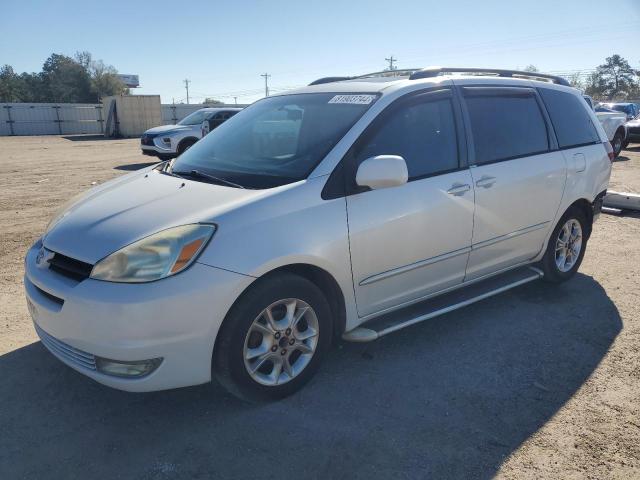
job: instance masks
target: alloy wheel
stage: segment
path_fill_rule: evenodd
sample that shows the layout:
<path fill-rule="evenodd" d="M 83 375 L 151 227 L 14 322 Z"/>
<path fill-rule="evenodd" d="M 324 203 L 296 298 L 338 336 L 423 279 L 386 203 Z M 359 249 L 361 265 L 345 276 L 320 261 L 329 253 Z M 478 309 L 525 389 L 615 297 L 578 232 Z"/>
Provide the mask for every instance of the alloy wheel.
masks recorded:
<path fill-rule="evenodd" d="M 288 382 L 299 375 L 310 363 L 318 344 L 319 326 L 318 319 L 312 307 L 301 299 L 289 298 L 276 301 L 267 307 L 255 318 L 248 331 L 244 342 L 243 355 L 245 367 L 251 378 L 262 385 L 271 386 L 281 385 Z"/>
<path fill-rule="evenodd" d="M 580 222 L 575 219 L 569 219 L 562 227 L 559 232 L 556 242 L 555 255 L 555 260 L 557 268 L 562 272 L 567 272 L 573 268 L 579 257 L 582 246 L 582 231 Z"/>

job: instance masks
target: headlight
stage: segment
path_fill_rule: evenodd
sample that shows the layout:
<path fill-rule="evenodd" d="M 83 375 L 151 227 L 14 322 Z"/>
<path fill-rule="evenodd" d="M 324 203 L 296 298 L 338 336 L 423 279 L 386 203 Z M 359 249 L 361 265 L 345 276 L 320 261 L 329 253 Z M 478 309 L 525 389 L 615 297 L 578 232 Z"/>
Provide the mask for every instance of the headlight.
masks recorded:
<path fill-rule="evenodd" d="M 134 283 L 148 282 L 164 278 L 173 275 L 182 271 L 192 264 L 209 241 L 215 231 L 215 225 L 192 224 L 168 229 L 155 234 L 133 243 L 115 252 L 98 262 L 93 268 L 90 277 L 94 279 L 113 282 Z"/>

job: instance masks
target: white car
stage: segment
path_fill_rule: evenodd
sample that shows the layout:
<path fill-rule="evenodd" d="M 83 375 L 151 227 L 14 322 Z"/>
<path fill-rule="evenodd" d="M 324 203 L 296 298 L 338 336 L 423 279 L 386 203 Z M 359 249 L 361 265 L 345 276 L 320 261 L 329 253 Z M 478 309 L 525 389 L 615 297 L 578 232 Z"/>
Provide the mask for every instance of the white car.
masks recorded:
<path fill-rule="evenodd" d="M 176 157 L 183 153 L 196 143 L 203 135 L 202 126 L 205 121 L 212 119 L 225 118 L 215 124 L 218 125 L 238 112 L 242 109 L 233 107 L 227 108 L 212 107 L 210 108 L 202 108 L 192 113 L 180 121 L 175 125 L 164 125 L 147 130 L 141 137 L 141 150 L 144 155 L 156 156 L 162 159 L 168 159 Z"/>
<path fill-rule="evenodd" d="M 627 119 L 626 113 L 612 110 L 600 104 L 595 107 L 592 98 L 585 95 L 584 97 L 588 104 L 594 111 L 614 151 L 614 156 L 618 157 L 625 146 L 629 143 L 628 130 L 626 125 Z"/>
<path fill-rule="evenodd" d="M 31 314 L 43 344 L 64 363 L 105 385 L 129 391 L 150 391 L 200 384 L 215 377 L 240 397 L 255 400 L 278 398 L 296 391 L 313 376 L 333 340 L 367 341 L 537 279 L 559 282 L 569 279 L 579 267 L 609 179 L 613 152 L 599 123 L 576 90 L 557 77 L 514 71 L 435 68 L 354 78 L 324 79 L 294 92 L 266 97 L 234 116 L 177 159 L 112 180 L 89 191 L 62 208 L 26 255 L 25 290 Z"/>

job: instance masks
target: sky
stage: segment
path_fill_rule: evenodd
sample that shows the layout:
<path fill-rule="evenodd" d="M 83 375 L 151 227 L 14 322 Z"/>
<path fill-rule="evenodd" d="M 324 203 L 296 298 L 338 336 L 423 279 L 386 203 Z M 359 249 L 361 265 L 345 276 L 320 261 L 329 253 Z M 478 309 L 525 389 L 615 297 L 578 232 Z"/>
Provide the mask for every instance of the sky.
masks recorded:
<path fill-rule="evenodd" d="M 67 0 L 29 1 L 0 0 L 0 65 L 9 64 L 17 71 L 39 71 L 50 53 L 71 55 L 83 49 L 126 74 L 139 74 L 141 87 L 133 91 L 138 94 L 160 94 L 163 103 L 186 102 L 184 79 L 190 79 L 190 103 L 200 103 L 208 96 L 230 103 L 248 103 L 264 96 L 264 73 L 268 73 L 272 93 L 298 87 L 324 76 L 361 74 L 385 69 L 389 56 L 397 57 L 397 68 L 411 68 L 431 65 L 506 68 L 522 68 L 533 63 L 542 72 L 563 73 L 593 69 L 616 52 L 640 70 L 640 0 L 535 0 L 531 1 L 453 0 L 403 0 L 392 2 L 387 0 L 259 1 L 171 1 Z"/>

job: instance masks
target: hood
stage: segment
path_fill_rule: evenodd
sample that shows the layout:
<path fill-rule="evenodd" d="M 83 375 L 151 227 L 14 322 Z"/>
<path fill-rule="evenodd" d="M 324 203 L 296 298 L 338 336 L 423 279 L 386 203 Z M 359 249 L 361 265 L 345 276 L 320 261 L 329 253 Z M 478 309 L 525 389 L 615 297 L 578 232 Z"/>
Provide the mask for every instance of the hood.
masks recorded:
<path fill-rule="evenodd" d="M 214 222 L 217 216 L 254 200 L 272 194 L 273 190 L 247 190 L 187 180 L 163 174 L 155 170 L 149 170 L 128 175 L 94 188 L 70 208 L 46 234 L 43 241 L 46 248 L 70 257 L 92 264 L 132 242 L 171 227 L 200 222 Z"/>
<path fill-rule="evenodd" d="M 159 134 L 169 132 L 184 130 L 190 130 L 196 128 L 200 129 L 200 125 L 164 125 L 162 126 L 155 127 L 143 132 L 146 134 Z"/>

